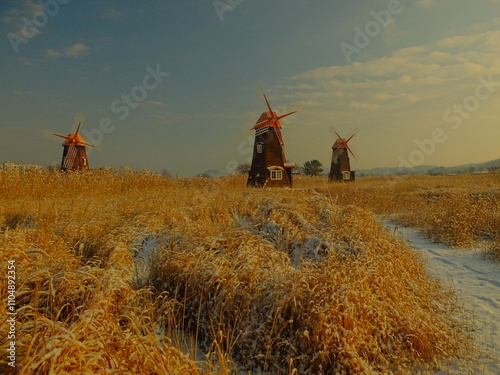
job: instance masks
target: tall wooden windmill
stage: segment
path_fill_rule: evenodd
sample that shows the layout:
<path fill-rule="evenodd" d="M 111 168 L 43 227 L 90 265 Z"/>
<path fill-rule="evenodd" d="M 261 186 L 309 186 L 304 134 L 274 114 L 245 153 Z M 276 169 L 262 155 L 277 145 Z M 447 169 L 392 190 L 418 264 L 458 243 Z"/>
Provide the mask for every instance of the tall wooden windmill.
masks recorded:
<path fill-rule="evenodd" d="M 291 164 L 287 164 L 284 149 L 284 144 L 281 131 L 282 125 L 280 120 L 292 114 L 296 113 L 296 111 L 279 116 L 272 109 L 265 95 L 264 96 L 268 111 L 261 114 L 255 125 L 251 130 L 255 130 L 255 140 L 254 144 L 252 162 L 247 182 L 247 186 L 263 187 L 275 187 L 292 186 L 292 169 L 296 166 Z"/>
<path fill-rule="evenodd" d="M 52 136 L 63 138 L 65 140 L 62 145 L 63 147 L 63 152 L 61 164 L 61 171 L 74 170 L 89 170 L 89 165 L 86 151 L 86 147 L 95 147 L 95 145 L 86 142 L 79 133 L 84 118 L 83 114 L 78 113 L 75 118 L 72 130 L 76 127 L 76 131 L 66 136 L 50 132 L 46 130 L 44 135 L 48 138 L 57 139 Z"/>
<path fill-rule="evenodd" d="M 330 171 L 329 176 L 329 181 L 342 181 L 346 182 L 355 180 L 355 171 L 350 169 L 349 152 L 356 159 L 357 159 L 355 155 L 349 147 L 348 143 L 354 136 L 356 132 L 346 139 L 342 137 L 335 131 L 334 131 L 338 138 L 335 142 L 332 147 L 332 158 Z"/>

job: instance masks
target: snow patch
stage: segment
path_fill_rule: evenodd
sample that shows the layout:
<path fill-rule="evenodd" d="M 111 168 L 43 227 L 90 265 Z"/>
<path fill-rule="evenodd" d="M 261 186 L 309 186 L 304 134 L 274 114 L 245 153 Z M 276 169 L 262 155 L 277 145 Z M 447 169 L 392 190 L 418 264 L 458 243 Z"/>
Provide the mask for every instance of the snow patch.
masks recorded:
<path fill-rule="evenodd" d="M 137 287 L 140 288 L 144 287 L 149 281 L 150 272 L 154 257 L 154 253 L 159 246 L 157 236 L 151 235 L 144 237 L 139 241 L 131 245 L 131 247 L 136 250 L 133 253 L 133 260 L 135 267 L 135 282 Z"/>
<path fill-rule="evenodd" d="M 500 359 L 498 353 L 500 353 L 500 269 L 499 265 L 484 259 L 479 251 L 459 249 L 454 249 L 442 244 L 434 243 L 424 237 L 418 230 L 385 222 L 384 226 L 391 230 L 395 236 L 403 239 L 412 245 L 415 250 L 423 254 L 430 274 L 439 279 L 447 286 L 455 290 L 458 297 L 474 324 L 476 343 L 485 355 L 479 354 L 479 359 L 484 368 L 478 369 L 478 373 L 489 375 L 500 374 Z M 448 372 L 441 372 L 437 374 L 448 374 Z"/>

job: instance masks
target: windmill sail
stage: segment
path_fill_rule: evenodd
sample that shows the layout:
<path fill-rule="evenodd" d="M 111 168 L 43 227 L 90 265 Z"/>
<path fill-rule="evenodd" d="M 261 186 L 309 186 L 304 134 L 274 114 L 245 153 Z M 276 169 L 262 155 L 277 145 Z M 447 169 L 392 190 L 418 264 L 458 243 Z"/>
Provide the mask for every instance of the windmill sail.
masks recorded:
<path fill-rule="evenodd" d="M 64 169 L 69 170 L 73 169 L 74 162 L 76 158 L 78 152 L 76 146 L 72 144 L 68 146 L 68 150 L 65 157 L 63 157 L 63 163 L 62 165 Z"/>

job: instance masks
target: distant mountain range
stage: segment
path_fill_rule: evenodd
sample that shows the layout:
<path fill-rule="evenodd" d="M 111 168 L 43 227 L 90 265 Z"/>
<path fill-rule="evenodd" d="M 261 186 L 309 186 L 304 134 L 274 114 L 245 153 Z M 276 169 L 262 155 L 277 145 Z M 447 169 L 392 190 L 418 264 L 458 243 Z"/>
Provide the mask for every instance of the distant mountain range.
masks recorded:
<path fill-rule="evenodd" d="M 364 169 L 356 170 L 357 176 L 393 175 L 418 174 L 450 174 L 473 173 L 487 172 L 496 169 L 500 169 L 500 159 L 494 160 L 482 163 L 475 163 L 449 167 L 426 165 L 422 165 L 411 168 L 401 168 L 397 167 L 391 168 L 382 168 Z"/>
<path fill-rule="evenodd" d="M 486 172 L 497 169 L 500 169 L 500 159 L 488 161 L 489 162 L 468 164 L 452 167 L 448 167 L 429 165 L 421 165 L 410 168 L 401 168 L 397 167 L 389 168 L 384 168 L 362 169 L 356 170 L 356 175 L 360 177 L 365 176 L 390 175 L 428 174 L 433 174 L 437 175 L 446 174 L 451 174 L 474 173 Z M 214 178 L 226 176 L 228 172 L 224 172 L 216 170 L 208 170 L 202 173 L 197 176 L 204 177 Z M 325 168 L 322 175 L 328 175 L 330 169 Z"/>

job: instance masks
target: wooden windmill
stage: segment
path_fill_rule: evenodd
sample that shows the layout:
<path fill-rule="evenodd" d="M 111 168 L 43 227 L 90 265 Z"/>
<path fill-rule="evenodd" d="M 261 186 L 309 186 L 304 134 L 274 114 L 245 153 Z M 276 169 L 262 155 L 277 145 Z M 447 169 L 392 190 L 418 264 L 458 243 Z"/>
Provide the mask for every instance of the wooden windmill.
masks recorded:
<path fill-rule="evenodd" d="M 296 165 L 287 164 L 284 151 L 284 144 L 281 131 L 282 125 L 280 120 L 292 114 L 296 113 L 296 111 L 279 116 L 271 108 L 266 96 L 264 95 L 268 111 L 261 114 L 261 115 L 252 129 L 256 131 L 253 152 L 252 162 L 248 177 L 247 186 L 264 187 L 275 187 L 292 186 L 292 170 Z"/>
<path fill-rule="evenodd" d="M 45 136 L 54 139 L 53 136 L 59 137 L 65 139 L 62 145 L 64 149 L 60 168 L 62 171 L 85 170 L 89 170 L 89 165 L 86 151 L 86 147 L 94 147 L 96 146 L 86 142 L 79 133 L 84 117 L 84 115 L 78 113 L 75 118 L 73 126 L 73 130 L 76 126 L 76 131 L 66 136 L 50 132 L 51 131 L 45 131 Z"/>
<path fill-rule="evenodd" d="M 348 139 L 343 138 L 335 131 L 334 131 L 338 138 L 335 142 L 332 147 L 332 158 L 330 171 L 329 176 L 329 181 L 342 181 L 346 182 L 355 180 L 355 171 L 350 169 L 349 153 L 356 159 L 356 157 L 348 145 L 348 142 L 353 138 L 356 133 L 352 134 Z"/>

